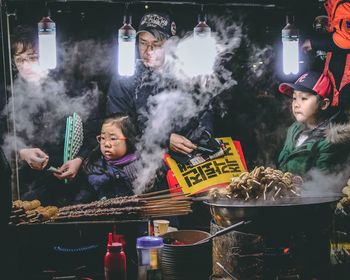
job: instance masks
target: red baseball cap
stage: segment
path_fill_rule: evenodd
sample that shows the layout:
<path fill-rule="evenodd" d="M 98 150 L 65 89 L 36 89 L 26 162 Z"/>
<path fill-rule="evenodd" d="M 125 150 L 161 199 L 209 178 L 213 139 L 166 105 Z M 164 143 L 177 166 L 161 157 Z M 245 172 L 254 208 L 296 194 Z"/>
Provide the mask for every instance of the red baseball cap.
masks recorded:
<path fill-rule="evenodd" d="M 323 99 L 326 98 L 332 99 L 332 87 L 331 80 L 327 76 L 322 73 L 311 71 L 303 74 L 298 79 L 294 84 L 290 83 L 284 83 L 280 84 L 279 89 L 280 93 L 287 95 L 291 97 L 293 95 L 293 91 L 296 90 L 305 92 L 309 92 L 313 94 L 321 96 Z"/>

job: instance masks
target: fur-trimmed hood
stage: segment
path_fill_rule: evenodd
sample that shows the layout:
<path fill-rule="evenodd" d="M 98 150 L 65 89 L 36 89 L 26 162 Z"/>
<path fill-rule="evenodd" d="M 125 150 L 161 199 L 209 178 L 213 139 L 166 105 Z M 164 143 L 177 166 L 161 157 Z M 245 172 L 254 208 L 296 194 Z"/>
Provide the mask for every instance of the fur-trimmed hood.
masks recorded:
<path fill-rule="evenodd" d="M 327 141 L 328 141 L 333 144 L 350 144 L 350 110 L 346 110 L 344 113 L 347 120 L 347 122 L 341 124 L 339 123 L 331 123 L 330 127 L 327 129 L 326 133 Z"/>
<path fill-rule="evenodd" d="M 350 122 L 346 122 L 348 123 L 340 124 L 331 124 L 329 128 L 327 129 L 326 133 L 327 141 L 328 141 L 333 144 L 350 144 Z"/>

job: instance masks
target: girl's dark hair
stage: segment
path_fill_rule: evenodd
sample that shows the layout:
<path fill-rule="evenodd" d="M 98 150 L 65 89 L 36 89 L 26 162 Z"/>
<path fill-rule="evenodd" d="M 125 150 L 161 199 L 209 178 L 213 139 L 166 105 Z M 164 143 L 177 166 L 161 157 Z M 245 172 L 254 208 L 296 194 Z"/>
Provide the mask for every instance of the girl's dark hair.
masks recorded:
<path fill-rule="evenodd" d="M 128 153 L 135 151 L 136 133 L 136 129 L 132 120 L 130 116 L 124 113 L 115 113 L 106 117 L 101 124 L 101 129 L 104 124 L 113 124 L 119 127 L 126 138 L 127 149 Z M 98 145 L 90 154 L 88 158 L 84 162 L 83 166 L 83 170 L 88 174 L 96 171 L 103 172 L 106 170 L 106 166 L 101 166 L 96 164 L 96 162 L 101 156 L 100 146 Z"/>

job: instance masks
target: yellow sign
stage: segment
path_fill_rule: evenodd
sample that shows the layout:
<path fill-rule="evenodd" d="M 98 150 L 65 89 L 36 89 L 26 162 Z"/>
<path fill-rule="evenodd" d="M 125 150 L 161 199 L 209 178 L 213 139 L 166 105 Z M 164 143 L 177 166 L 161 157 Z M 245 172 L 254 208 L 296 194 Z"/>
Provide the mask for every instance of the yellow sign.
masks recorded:
<path fill-rule="evenodd" d="M 196 166 L 192 167 L 178 163 L 170 157 L 167 157 L 167 161 L 170 168 L 173 172 L 184 193 L 189 193 L 194 194 L 203 191 L 208 188 L 217 185 L 227 184 L 231 182 L 232 177 L 239 176 L 242 172 L 246 171 L 245 165 L 242 161 L 243 155 L 242 151 L 238 151 L 233 141 L 230 137 L 217 138 L 222 140 L 228 153 L 226 155 L 215 159 L 209 160 Z"/>

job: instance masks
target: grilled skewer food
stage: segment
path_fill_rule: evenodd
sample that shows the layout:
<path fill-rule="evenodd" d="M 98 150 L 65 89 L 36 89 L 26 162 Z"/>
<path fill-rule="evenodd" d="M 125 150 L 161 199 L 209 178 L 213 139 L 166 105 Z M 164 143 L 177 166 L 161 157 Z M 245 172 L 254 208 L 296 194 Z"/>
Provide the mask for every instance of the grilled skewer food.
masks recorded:
<path fill-rule="evenodd" d="M 169 194 L 170 189 L 150 193 L 131 196 L 119 197 L 91 202 L 91 203 L 66 206 L 59 208 L 52 206 L 44 207 L 40 205 L 40 201 L 14 201 L 10 223 L 14 224 L 37 223 L 41 222 L 72 221 L 111 220 L 121 220 L 140 219 L 163 216 L 185 215 L 191 212 L 191 207 L 192 199 L 181 193 Z"/>
<path fill-rule="evenodd" d="M 17 224 L 34 223 L 38 223 L 43 222 L 49 220 L 53 217 L 58 213 L 58 207 L 54 206 L 47 206 L 45 207 L 41 206 L 41 202 L 38 200 L 27 201 L 17 200 L 13 202 L 13 204 L 10 219 L 10 224 Z"/>
<path fill-rule="evenodd" d="M 174 215 L 183 215 L 191 212 L 191 200 L 182 194 L 160 194 L 158 192 L 154 195 L 150 194 L 120 197 L 111 198 L 109 199 L 96 201 L 86 204 L 73 205 L 60 208 L 58 214 L 51 220 L 58 221 L 75 221 L 92 219 L 96 220 L 115 219 L 119 220 L 138 219 L 161 216 Z"/>
<path fill-rule="evenodd" d="M 26 211 L 35 209 L 41 205 L 41 204 L 39 200 L 25 201 L 19 200 L 17 200 L 13 202 L 13 207 L 18 208 L 22 208 Z"/>
<path fill-rule="evenodd" d="M 286 197 L 291 197 L 300 196 L 298 186 L 301 182 L 299 178 L 297 178 L 290 172 L 285 172 L 268 167 L 266 168 L 262 166 L 258 167 L 255 167 L 253 171 L 249 172 L 243 172 L 239 177 L 234 177 L 229 185 L 225 188 L 212 189 L 208 194 L 213 198 L 222 198 L 250 200 L 274 200 Z"/>

